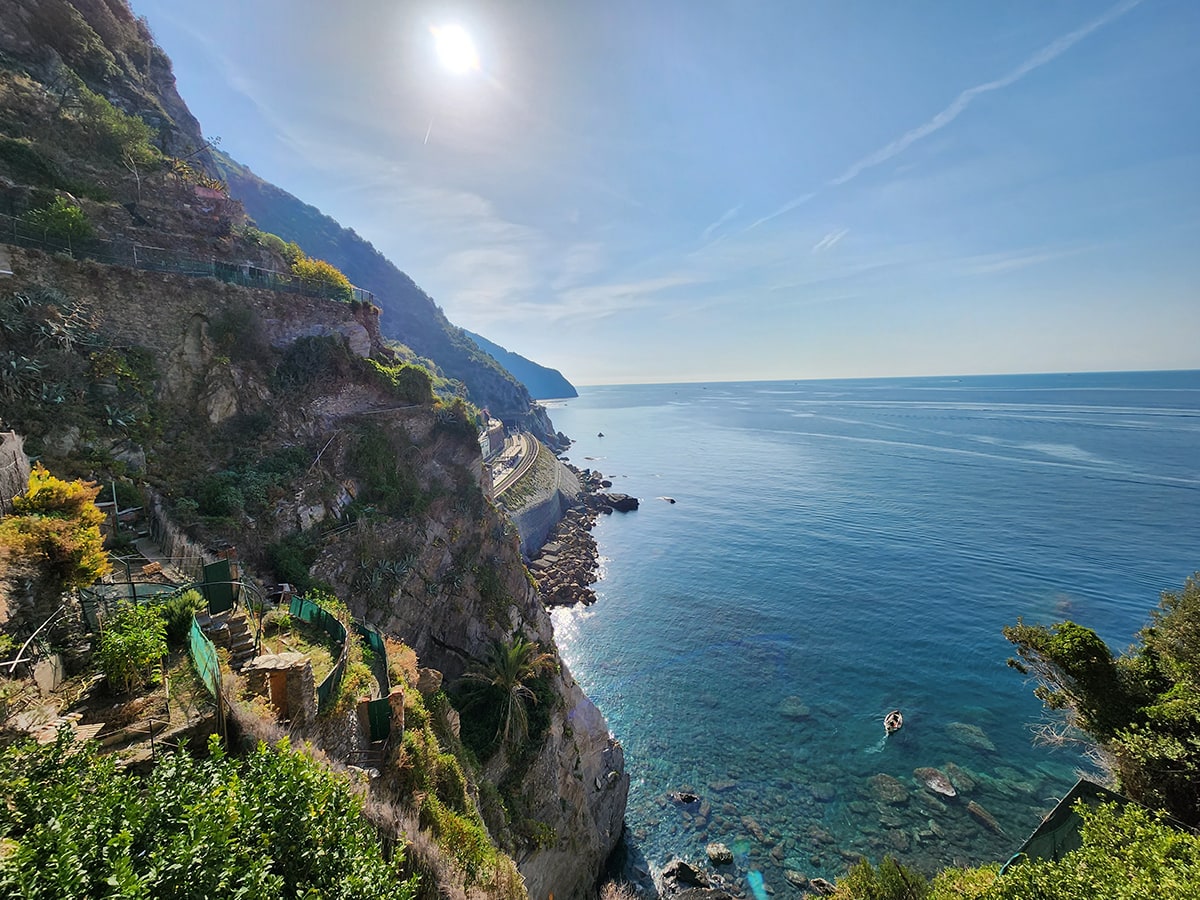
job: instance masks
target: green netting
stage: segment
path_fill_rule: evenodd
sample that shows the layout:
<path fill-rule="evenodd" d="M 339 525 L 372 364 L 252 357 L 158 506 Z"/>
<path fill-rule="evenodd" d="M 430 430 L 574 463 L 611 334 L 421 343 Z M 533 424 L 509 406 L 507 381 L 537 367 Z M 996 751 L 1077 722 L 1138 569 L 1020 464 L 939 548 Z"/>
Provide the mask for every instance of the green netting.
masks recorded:
<path fill-rule="evenodd" d="M 368 702 L 368 715 L 370 738 L 372 742 L 383 740 L 389 738 L 391 727 L 391 708 L 390 701 L 386 698 L 379 698 Z"/>
<path fill-rule="evenodd" d="M 193 619 L 190 638 L 190 654 L 199 676 L 215 699 L 219 696 L 220 682 L 220 666 L 215 646 L 204 634 L 194 616 Z"/>
<path fill-rule="evenodd" d="M 1135 801 L 1081 778 L 1045 818 L 1002 869 L 1002 873 L 1009 867 L 1024 860 L 1059 860 L 1066 854 L 1082 846 L 1082 820 L 1074 808 L 1079 800 L 1093 807 L 1106 803 L 1115 803 L 1122 807 Z M 1183 830 L 1189 830 L 1181 823 L 1167 817 L 1166 823 Z"/>
<path fill-rule="evenodd" d="M 347 664 L 347 631 L 339 619 L 315 602 L 303 597 L 295 596 L 290 600 L 289 611 L 291 615 L 323 628 L 341 647 L 338 661 L 332 670 L 317 688 L 318 710 L 323 709 L 329 701 L 334 689 L 340 682 Z"/>

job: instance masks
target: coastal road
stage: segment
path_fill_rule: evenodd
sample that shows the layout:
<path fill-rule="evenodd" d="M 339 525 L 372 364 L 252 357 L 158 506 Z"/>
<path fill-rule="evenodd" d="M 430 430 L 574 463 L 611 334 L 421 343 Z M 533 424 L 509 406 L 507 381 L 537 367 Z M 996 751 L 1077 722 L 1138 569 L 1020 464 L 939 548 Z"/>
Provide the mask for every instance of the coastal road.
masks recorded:
<path fill-rule="evenodd" d="M 540 451 L 540 442 L 523 432 L 519 432 L 514 438 L 518 442 L 516 452 L 513 457 L 515 463 L 510 467 L 506 469 L 494 483 L 494 495 L 497 499 L 523 476 L 535 462 Z"/>

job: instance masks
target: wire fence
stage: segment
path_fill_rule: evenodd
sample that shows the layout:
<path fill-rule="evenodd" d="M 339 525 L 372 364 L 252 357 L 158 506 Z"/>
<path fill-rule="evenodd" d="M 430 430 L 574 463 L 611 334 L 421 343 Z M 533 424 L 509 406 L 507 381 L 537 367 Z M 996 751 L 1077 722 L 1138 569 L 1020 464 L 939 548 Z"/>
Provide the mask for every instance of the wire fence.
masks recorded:
<path fill-rule="evenodd" d="M 0 214 L 0 241 L 49 253 L 65 253 L 72 257 L 147 271 L 191 277 L 210 277 L 230 284 L 329 299 L 350 300 L 374 304 L 375 298 L 372 292 L 352 286 L 348 295 L 344 288 L 321 281 L 263 268 L 249 263 L 240 263 L 183 256 L 172 250 L 130 241 L 117 241 L 94 238 L 72 238 L 51 233 L 17 217 Z"/>

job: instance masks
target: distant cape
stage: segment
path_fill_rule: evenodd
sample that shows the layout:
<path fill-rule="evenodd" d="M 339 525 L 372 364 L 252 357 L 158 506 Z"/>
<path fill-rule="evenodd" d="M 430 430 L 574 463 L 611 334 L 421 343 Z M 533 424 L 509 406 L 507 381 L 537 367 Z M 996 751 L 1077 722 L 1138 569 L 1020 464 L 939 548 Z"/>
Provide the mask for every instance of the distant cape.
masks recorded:
<path fill-rule="evenodd" d="M 577 397 L 578 393 L 575 387 L 557 370 L 542 366 L 524 357 L 496 344 L 477 334 L 464 329 L 464 333 L 483 351 L 491 356 L 523 384 L 534 399 L 549 399 Z"/>

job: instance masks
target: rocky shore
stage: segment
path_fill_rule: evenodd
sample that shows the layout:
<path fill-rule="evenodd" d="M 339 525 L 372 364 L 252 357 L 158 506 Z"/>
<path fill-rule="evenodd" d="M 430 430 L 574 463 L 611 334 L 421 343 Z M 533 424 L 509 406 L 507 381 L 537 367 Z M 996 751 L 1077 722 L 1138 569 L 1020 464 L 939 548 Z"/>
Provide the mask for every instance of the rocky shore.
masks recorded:
<path fill-rule="evenodd" d="M 596 597 L 591 587 L 598 578 L 598 551 L 591 530 L 600 515 L 637 510 L 639 503 L 637 498 L 608 491 L 612 484 L 601 472 L 588 469 L 580 470 L 567 465 L 577 476 L 581 486 L 577 504 L 567 511 L 529 564 L 529 570 L 537 581 L 543 604 L 548 607 L 595 603 Z"/>

